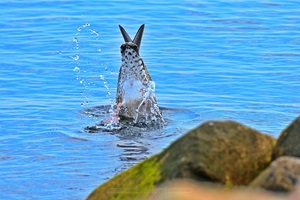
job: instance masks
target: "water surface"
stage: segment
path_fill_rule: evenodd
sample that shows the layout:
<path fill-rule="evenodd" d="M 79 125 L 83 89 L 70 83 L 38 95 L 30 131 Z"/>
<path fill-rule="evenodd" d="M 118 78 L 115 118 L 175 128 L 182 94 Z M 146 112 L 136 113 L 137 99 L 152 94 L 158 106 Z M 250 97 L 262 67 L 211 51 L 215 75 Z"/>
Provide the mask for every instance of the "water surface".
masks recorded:
<path fill-rule="evenodd" d="M 277 137 L 281 130 L 300 114 L 300 46 L 300 3 L 293 1 L 172 1 L 172 3 L 152 1 L 59 1 L 33 0 L 28 2 L 14 0 L 1 3 L 0 62 L 1 71 L 0 104 L 1 113 L 0 160 L 0 195 L 9 199 L 84 199 L 95 187 L 123 170 L 163 149 L 188 130 L 207 120 L 236 120 L 262 132 Z M 109 105 L 115 96 L 119 68 L 121 64 L 119 46 L 123 42 L 118 27 L 120 23 L 130 35 L 134 35 L 141 23 L 146 25 L 140 52 L 156 85 L 156 93 L 159 105 L 171 109 L 166 114 L 170 124 L 159 131 L 145 132 L 135 137 L 125 137 L 121 135 L 104 132 L 89 133 L 83 129 L 87 126 L 94 125 L 101 119 L 83 114 L 83 110 L 100 105 Z"/>

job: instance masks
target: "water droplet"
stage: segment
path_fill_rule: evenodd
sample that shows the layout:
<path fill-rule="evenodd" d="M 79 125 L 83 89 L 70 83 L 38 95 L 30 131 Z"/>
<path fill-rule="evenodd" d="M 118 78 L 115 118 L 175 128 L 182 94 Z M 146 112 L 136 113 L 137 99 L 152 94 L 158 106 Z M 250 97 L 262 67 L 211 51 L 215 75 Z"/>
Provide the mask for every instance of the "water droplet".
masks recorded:
<path fill-rule="evenodd" d="M 77 45 L 79 42 L 77 37 L 74 37 L 73 40 Z"/>
<path fill-rule="evenodd" d="M 83 24 L 83 28 L 84 27 L 90 26 L 90 23 L 89 22 L 85 22 L 87 23 Z"/>
<path fill-rule="evenodd" d="M 81 69 L 76 66 L 73 70 L 74 71 L 79 71 Z M 78 80 L 78 77 L 77 78 Z"/>
<path fill-rule="evenodd" d="M 91 29 L 88 29 L 92 32 L 91 33 L 96 35 L 99 36 L 99 32 L 95 30 Z"/>
<path fill-rule="evenodd" d="M 102 75 L 100 75 L 100 80 L 104 80 L 104 76 Z"/>
<path fill-rule="evenodd" d="M 80 84 L 84 83 L 83 82 L 83 80 L 80 80 Z"/>
<path fill-rule="evenodd" d="M 105 88 L 109 91 L 109 86 L 108 88 L 107 82 L 102 83 L 104 84 Z"/>
<path fill-rule="evenodd" d="M 81 103 L 81 106 L 84 106 L 88 104 L 90 102 L 87 101 L 85 101 Z"/>
<path fill-rule="evenodd" d="M 76 61 L 79 60 L 80 57 L 79 54 L 77 54 L 73 57 L 74 56 L 70 56 L 72 59 Z"/>
<path fill-rule="evenodd" d="M 79 32 L 82 30 L 81 26 L 78 26 L 77 29 L 78 33 Z"/>
<path fill-rule="evenodd" d="M 98 48 L 97 51 L 101 52 L 101 48 Z"/>

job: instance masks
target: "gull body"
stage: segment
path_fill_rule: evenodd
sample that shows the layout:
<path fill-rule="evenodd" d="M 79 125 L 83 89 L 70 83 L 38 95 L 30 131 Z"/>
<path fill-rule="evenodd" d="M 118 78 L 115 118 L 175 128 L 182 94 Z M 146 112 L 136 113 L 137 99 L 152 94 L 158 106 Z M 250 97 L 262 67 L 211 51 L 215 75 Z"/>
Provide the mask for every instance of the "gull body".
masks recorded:
<path fill-rule="evenodd" d="M 121 50 L 122 62 L 119 72 L 116 100 L 118 116 L 121 118 L 125 118 L 134 119 L 135 123 L 140 118 L 158 117 L 156 115 L 161 115 L 154 92 L 155 88 L 155 84 L 153 82 L 145 64 L 139 53 L 141 41 L 144 29 L 144 25 L 142 25 L 137 32 L 133 40 L 129 36 L 123 27 L 119 26 L 121 32 L 124 39 L 125 43 L 121 45 L 120 50 Z"/>

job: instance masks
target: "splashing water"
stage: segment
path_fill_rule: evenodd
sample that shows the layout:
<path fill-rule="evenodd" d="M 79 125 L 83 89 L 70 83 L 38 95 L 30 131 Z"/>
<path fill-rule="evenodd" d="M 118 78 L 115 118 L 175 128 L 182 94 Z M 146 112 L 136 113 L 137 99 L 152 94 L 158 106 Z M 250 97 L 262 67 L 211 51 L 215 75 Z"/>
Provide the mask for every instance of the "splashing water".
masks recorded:
<path fill-rule="evenodd" d="M 136 110 L 137 113 L 134 123 L 138 123 L 139 121 L 139 117 L 141 116 L 145 116 L 146 121 L 146 124 L 152 124 L 152 122 L 160 122 L 164 124 L 165 124 L 165 122 L 162 115 L 160 111 L 157 103 L 155 97 L 156 99 L 155 92 L 155 82 L 153 81 L 149 81 L 149 84 L 143 96 L 143 99 Z M 147 105 L 150 104 L 150 113 L 147 112 Z"/>
<path fill-rule="evenodd" d="M 74 67 L 73 71 L 80 71 L 80 68 L 76 66 L 77 67 Z"/>
<path fill-rule="evenodd" d="M 100 68 L 98 67 L 100 63 L 96 64 L 95 63 L 99 62 L 98 53 L 101 48 L 101 44 L 99 42 L 99 37 L 100 33 L 92 27 L 90 23 L 86 22 L 76 27 L 76 32 L 72 38 L 73 48 L 72 46 L 73 53 L 68 56 L 72 59 L 73 65 L 73 70 L 76 74 L 76 79 L 80 85 L 80 93 L 83 98 L 82 102 L 79 104 L 82 106 L 93 105 L 93 102 L 91 98 L 98 90 L 99 86 L 94 81 L 96 76 L 99 76 L 97 70 Z M 96 51 L 92 52 L 88 52 L 91 46 Z M 107 94 L 108 96 L 109 90 Z M 97 75 L 94 74 L 97 73 Z"/>
<path fill-rule="evenodd" d="M 76 49 L 79 49 L 79 41 L 77 37 L 74 37 L 73 40 L 76 44 Z"/>
<path fill-rule="evenodd" d="M 76 61 L 79 60 L 80 56 L 81 55 L 77 54 L 73 57 L 74 56 L 70 56 L 72 59 Z"/>
<path fill-rule="evenodd" d="M 90 24 L 91 23 L 87 22 L 81 26 L 79 26 L 77 27 L 77 31 L 78 31 L 76 35 L 78 35 L 81 31 L 83 28 L 90 26 Z"/>
<path fill-rule="evenodd" d="M 98 31 L 92 29 L 88 29 L 92 32 L 90 33 L 97 35 L 95 36 L 99 36 L 100 35 Z"/>
<path fill-rule="evenodd" d="M 85 27 L 90 26 L 90 24 L 91 23 L 87 22 L 81 26 Z"/>
<path fill-rule="evenodd" d="M 102 86 L 106 89 L 106 97 L 110 103 L 107 107 L 103 107 L 102 112 L 107 114 L 101 116 L 101 119 L 97 118 L 96 126 L 93 126 L 94 130 L 100 130 L 111 131 L 118 130 L 130 127 L 151 127 L 155 124 L 164 126 L 165 122 L 158 106 L 156 102 L 155 91 L 155 82 L 151 81 L 149 82 L 148 87 L 144 89 L 143 94 L 143 98 L 136 109 L 136 116 L 134 119 L 126 120 L 120 120 L 119 116 L 119 112 L 122 105 L 116 105 L 115 98 L 112 98 L 110 89 L 108 81 L 105 76 L 108 74 L 110 75 L 108 71 L 108 66 L 104 66 L 104 72 L 99 75 L 97 75 L 103 84 Z M 75 44 L 73 49 L 77 52 L 70 57 L 75 63 L 76 66 L 72 70 L 77 73 L 76 79 L 80 84 L 84 86 L 83 91 L 79 93 L 84 97 L 84 99 L 80 106 L 93 105 L 90 101 L 91 94 L 90 93 L 92 88 L 89 80 L 92 80 L 89 76 L 93 73 L 91 69 L 96 68 L 94 64 L 91 65 L 90 61 L 90 57 L 85 55 L 85 49 L 87 45 L 92 45 L 96 48 L 94 53 L 98 53 L 102 51 L 98 44 L 100 33 L 92 27 L 90 23 L 88 22 L 77 27 L 77 31 L 76 35 L 72 39 Z M 96 41 L 90 42 L 91 39 Z M 90 37 L 92 34 L 93 38 Z"/>
<path fill-rule="evenodd" d="M 110 89 L 108 84 L 106 80 L 105 79 L 104 75 L 100 74 L 101 75 L 99 77 L 102 82 L 103 80 L 103 84 L 107 91 L 106 96 L 109 99 L 110 103 L 110 107 L 108 111 L 109 115 L 109 117 L 101 122 L 100 125 L 98 125 L 97 124 L 96 129 L 108 130 L 109 131 L 118 130 L 122 128 L 120 123 L 119 122 L 118 112 L 119 108 L 117 108 L 117 106 L 114 100 L 112 99 Z M 107 71 L 107 67 L 105 67 L 105 71 Z"/>
<path fill-rule="evenodd" d="M 148 127 L 161 127 L 166 125 L 157 103 L 155 95 L 155 82 L 149 80 L 149 84 L 144 93 L 142 100 L 136 109 L 136 116 L 133 122 L 128 119 L 124 119 L 120 121 L 120 119 L 118 115 L 122 104 L 118 105 L 113 101 L 111 101 L 111 106 L 109 110 L 109 117 L 105 120 L 102 121 L 102 126 L 97 127 L 108 131 L 119 130 L 124 128 L 133 127 L 139 127 L 143 128 Z M 109 90 L 106 82 L 105 82 L 105 87 Z"/>
<path fill-rule="evenodd" d="M 118 112 L 115 105 L 111 104 L 111 106 L 109 110 L 109 118 L 107 118 L 107 119 L 103 121 L 104 129 L 107 130 L 111 131 L 116 130 L 118 130 L 122 128 L 122 127 L 119 120 L 118 113 Z"/>

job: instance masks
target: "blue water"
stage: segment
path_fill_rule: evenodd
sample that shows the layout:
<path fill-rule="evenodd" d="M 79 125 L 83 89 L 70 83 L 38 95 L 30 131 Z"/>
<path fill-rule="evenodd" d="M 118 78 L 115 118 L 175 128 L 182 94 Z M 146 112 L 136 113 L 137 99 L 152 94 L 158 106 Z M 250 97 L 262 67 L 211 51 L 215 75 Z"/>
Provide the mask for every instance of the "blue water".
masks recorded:
<path fill-rule="evenodd" d="M 0 131 L 0 197 L 7 199 L 83 199 L 97 186 L 123 170 L 163 149 L 186 131 L 207 120 L 236 120 L 262 132 L 277 137 L 282 129 L 300 114 L 300 19 L 300 3 L 296 1 L 191 1 L 138 1 L 85 1 L 11 0 L 1 2 L 0 41 L 0 111 Z M 159 105 L 169 109 L 165 115 L 168 119 L 169 125 L 161 130 L 150 132 L 143 132 L 138 136 L 125 137 L 121 135 L 104 132 L 89 133 L 83 129 L 87 126 L 94 125 L 102 119 L 84 114 L 84 110 L 100 105 L 109 105 L 115 96 L 118 72 L 121 63 L 119 47 L 123 41 L 117 25 L 121 24 L 132 37 L 140 25 L 145 23 L 146 25 L 140 52 L 156 85 L 156 93 Z"/>

